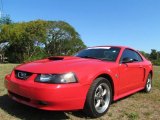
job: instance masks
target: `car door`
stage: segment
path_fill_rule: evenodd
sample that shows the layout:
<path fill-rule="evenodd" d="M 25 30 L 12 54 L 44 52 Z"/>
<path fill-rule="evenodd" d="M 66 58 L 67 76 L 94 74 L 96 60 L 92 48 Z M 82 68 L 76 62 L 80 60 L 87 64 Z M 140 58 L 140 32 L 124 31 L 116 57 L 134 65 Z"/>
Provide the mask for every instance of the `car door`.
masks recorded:
<path fill-rule="evenodd" d="M 130 49 L 125 49 L 122 54 L 119 66 L 119 94 L 123 94 L 133 91 L 131 90 L 135 90 L 139 88 L 143 85 L 144 76 L 145 72 L 145 70 L 142 65 L 143 58 L 142 60 L 141 56 L 135 51 Z M 123 62 L 123 60 L 126 60 L 124 59 L 129 59 L 128 62 Z"/>

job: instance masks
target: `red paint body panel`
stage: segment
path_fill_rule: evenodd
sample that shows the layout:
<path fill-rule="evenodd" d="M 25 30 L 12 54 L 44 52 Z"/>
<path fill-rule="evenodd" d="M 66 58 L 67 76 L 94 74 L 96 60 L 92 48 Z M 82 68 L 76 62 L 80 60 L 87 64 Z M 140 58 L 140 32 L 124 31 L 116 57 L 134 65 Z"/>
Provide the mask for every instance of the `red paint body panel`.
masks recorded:
<path fill-rule="evenodd" d="M 82 85 L 78 83 L 72 84 L 60 84 L 58 85 L 37 83 L 32 80 L 35 76 L 34 74 L 29 80 L 28 79 L 24 85 L 24 81 L 20 80 L 13 79 L 11 80 L 9 75 L 7 76 L 6 77 L 5 86 L 7 87 L 8 91 L 12 91 L 11 92 L 30 99 L 29 103 L 27 100 L 27 102 L 22 99 L 18 99 L 10 94 L 9 95 L 15 100 L 24 104 L 42 109 L 51 110 L 67 110 L 82 109 L 83 107 L 86 96 L 85 96 L 87 91 L 89 87 L 89 85 Z M 41 101 L 48 103 L 46 104 L 48 105 L 39 105 L 38 102 Z"/>
<path fill-rule="evenodd" d="M 70 56 L 63 57 L 63 60 L 51 60 L 47 59 L 39 60 L 32 62 L 20 65 L 14 69 L 33 73 L 31 77 L 26 80 L 20 80 L 16 78 L 14 70 L 10 75 L 6 75 L 5 80 L 5 85 L 9 92 L 9 96 L 18 102 L 34 107 L 41 109 L 48 110 L 70 110 L 83 109 L 87 94 L 88 91 L 93 81 L 99 76 L 103 74 L 109 75 L 113 82 L 114 93 L 113 99 L 116 100 L 123 97 L 131 94 L 143 89 L 145 85 L 147 76 L 152 70 L 152 66 L 151 62 L 147 60 L 141 55 L 143 62 L 123 64 L 120 63 L 120 59 L 123 52 L 126 47 L 117 46 L 121 48 L 120 52 L 115 62 L 108 62 L 95 59 L 88 59 Z M 78 83 L 62 84 L 50 84 L 34 82 L 34 80 L 38 74 L 59 74 L 66 73 L 69 72 L 74 72 L 78 79 Z M 39 102 L 43 102 L 47 104 L 39 104 Z"/>

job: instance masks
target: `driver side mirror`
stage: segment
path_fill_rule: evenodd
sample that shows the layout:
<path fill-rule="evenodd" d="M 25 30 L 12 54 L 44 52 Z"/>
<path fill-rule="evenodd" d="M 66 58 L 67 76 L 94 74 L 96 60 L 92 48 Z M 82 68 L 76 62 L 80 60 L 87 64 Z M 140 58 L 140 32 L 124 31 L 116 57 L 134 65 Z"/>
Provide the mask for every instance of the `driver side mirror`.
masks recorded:
<path fill-rule="evenodd" d="M 127 57 L 126 57 L 122 59 L 122 63 L 130 63 L 134 62 L 134 59 Z"/>

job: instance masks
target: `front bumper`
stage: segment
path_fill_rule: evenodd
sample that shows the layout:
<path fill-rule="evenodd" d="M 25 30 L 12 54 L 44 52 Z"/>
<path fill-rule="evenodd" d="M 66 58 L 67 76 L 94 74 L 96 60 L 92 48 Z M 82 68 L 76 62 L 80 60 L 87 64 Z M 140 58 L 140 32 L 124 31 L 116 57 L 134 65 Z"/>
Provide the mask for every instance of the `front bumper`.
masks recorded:
<path fill-rule="evenodd" d="M 89 89 L 89 85 L 81 85 L 80 83 L 66 84 L 52 84 L 40 83 L 34 82 L 34 78 L 36 77 L 36 74 L 34 74 L 27 80 L 20 80 L 16 78 L 13 76 L 7 75 L 5 78 L 5 87 L 6 87 L 8 91 L 8 95 L 14 100 L 20 103 L 21 103 L 34 107 L 41 109 L 48 110 L 72 110 L 83 109 L 87 93 L 88 89 Z"/>

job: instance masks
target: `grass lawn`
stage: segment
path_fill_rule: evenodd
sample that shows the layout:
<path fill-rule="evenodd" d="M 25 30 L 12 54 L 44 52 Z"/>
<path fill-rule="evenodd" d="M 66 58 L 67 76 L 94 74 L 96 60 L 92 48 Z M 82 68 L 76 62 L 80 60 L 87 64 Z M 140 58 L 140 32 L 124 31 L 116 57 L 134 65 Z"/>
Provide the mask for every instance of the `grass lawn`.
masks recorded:
<path fill-rule="evenodd" d="M 118 120 L 116 119 L 123 120 L 159 120 L 160 118 L 160 67 L 156 66 L 155 65 L 154 69 L 153 88 L 151 92 L 152 93 L 147 94 L 142 92 L 139 92 L 133 95 L 127 97 L 118 101 L 117 101 L 111 105 L 109 110 L 108 113 L 103 116 L 99 118 L 96 119 L 100 120 L 104 119 L 111 120 Z M 83 113 L 81 112 L 62 112 L 46 111 L 40 110 L 21 104 L 18 103 L 12 100 L 6 95 L 7 91 L 4 87 L 4 76 L 9 73 L 10 73 L 12 69 L 17 65 L 15 64 L 0 64 L 0 120 L 15 120 L 19 119 L 32 120 L 39 120 L 68 119 L 87 119 Z"/>

